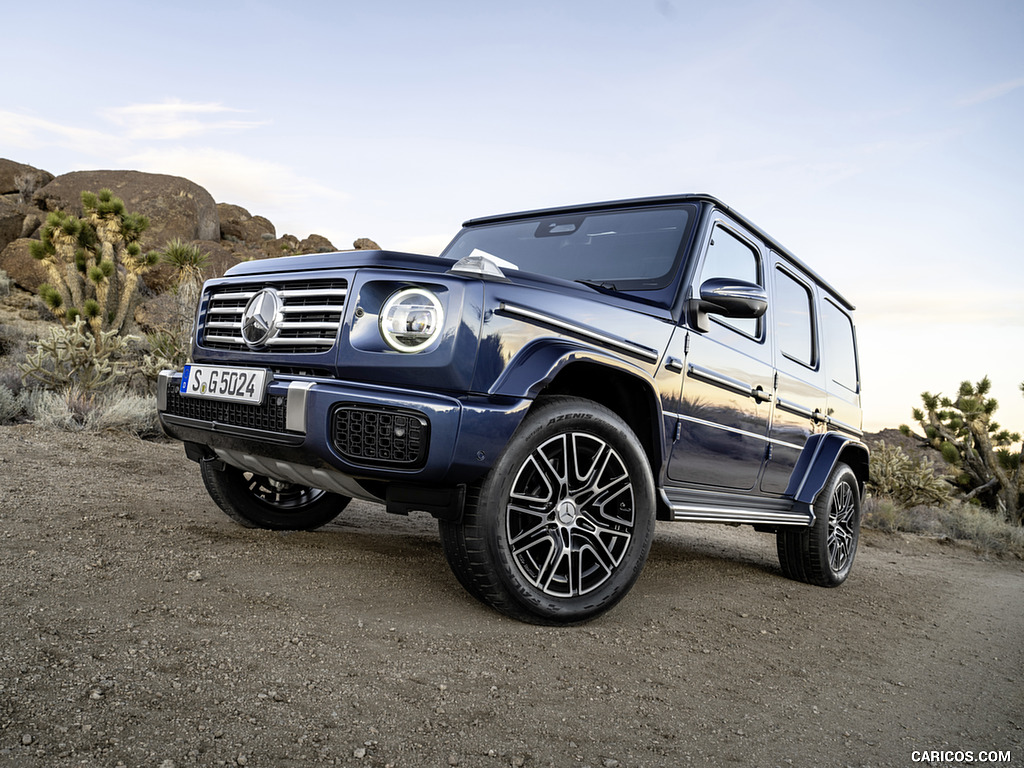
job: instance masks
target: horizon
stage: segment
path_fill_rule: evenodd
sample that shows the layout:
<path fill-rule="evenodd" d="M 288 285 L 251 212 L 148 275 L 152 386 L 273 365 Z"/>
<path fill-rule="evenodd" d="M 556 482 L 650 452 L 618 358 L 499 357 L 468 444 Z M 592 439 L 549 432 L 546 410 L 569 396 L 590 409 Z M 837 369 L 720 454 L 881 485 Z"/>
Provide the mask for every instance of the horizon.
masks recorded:
<path fill-rule="evenodd" d="M 131 4 L 115 2 L 100 18 L 60 0 L 47 10 L 77 9 L 73 24 L 49 24 L 42 56 L 38 35 L 14 35 L 1 54 L 10 71 L 32 72 L 7 83 L 0 115 L 0 155 L 54 173 L 110 168 L 180 175 L 206 188 L 215 198 L 271 219 L 280 234 L 322 234 L 340 248 L 365 235 L 391 250 L 437 253 L 466 219 L 516 210 L 686 192 L 709 192 L 755 221 L 856 304 L 866 431 L 910 425 L 923 390 L 954 396 L 961 381 L 989 377 L 1000 406 L 994 419 L 1011 431 L 1024 432 L 1023 364 L 1024 268 L 1015 249 L 1016 221 L 1024 205 L 1024 44 L 1024 5 L 992 1 L 968 8 L 952 2 L 866 2 L 855 7 L 816 2 L 729 2 L 710 7 L 686 1 L 535 3 L 488 6 L 452 1 L 425 6 L 401 1 L 377 8 L 344 1 L 283 8 L 270 2 L 201 4 L 192 0 L 138 14 Z M 37 11 L 9 8 L 10 29 L 27 30 L 40 23 Z"/>

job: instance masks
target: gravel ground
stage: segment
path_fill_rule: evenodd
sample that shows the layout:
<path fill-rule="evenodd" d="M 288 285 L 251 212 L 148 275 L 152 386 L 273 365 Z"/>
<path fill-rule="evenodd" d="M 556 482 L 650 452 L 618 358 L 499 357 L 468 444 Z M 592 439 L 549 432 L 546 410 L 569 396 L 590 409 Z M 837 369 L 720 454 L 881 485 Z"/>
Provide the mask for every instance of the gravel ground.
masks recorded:
<path fill-rule="evenodd" d="M 374 505 L 353 503 L 336 523 L 314 533 L 282 534 L 238 528 L 214 507 L 178 444 L 42 431 L 24 425 L 0 428 L 0 765 L 34 768 L 61 766 L 418 766 L 643 768 L 693 765 L 906 766 L 920 764 L 918 750 L 1005 751 L 1014 765 L 1024 760 L 1024 566 L 1019 560 L 989 560 L 971 551 L 928 540 L 866 533 L 852 579 L 840 589 L 824 591 L 781 578 L 771 538 L 745 528 L 660 524 L 648 565 L 632 593 L 610 613 L 582 627 L 555 629 L 518 624 L 483 607 L 461 590 L 444 562 L 433 521 L 427 516 L 391 517 Z"/>

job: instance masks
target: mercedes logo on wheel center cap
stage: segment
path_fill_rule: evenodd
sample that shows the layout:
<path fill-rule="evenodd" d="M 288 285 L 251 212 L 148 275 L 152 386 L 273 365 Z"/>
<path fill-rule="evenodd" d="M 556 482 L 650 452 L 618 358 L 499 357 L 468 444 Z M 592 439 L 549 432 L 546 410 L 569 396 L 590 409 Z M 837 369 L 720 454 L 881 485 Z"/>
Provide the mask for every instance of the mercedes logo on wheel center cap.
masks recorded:
<path fill-rule="evenodd" d="M 282 302 L 275 289 L 271 288 L 264 288 L 251 297 L 242 312 L 241 333 L 243 341 L 251 348 L 256 348 L 264 345 L 275 335 L 280 318 L 282 306 Z"/>

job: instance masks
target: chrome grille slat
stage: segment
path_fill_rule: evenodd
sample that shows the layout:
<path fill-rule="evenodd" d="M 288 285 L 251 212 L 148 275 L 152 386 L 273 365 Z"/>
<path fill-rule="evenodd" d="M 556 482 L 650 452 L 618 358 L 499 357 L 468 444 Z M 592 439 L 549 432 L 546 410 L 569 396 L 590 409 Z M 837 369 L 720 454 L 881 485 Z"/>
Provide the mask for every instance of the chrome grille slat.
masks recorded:
<path fill-rule="evenodd" d="M 311 312 L 325 312 L 342 313 L 343 307 L 339 305 L 298 305 L 290 306 L 286 305 L 281 310 L 286 313 Z"/>
<path fill-rule="evenodd" d="M 241 335 L 241 322 L 244 309 L 249 300 L 265 287 L 275 288 L 282 304 L 281 311 L 283 319 L 278 325 L 278 334 L 265 345 L 277 352 L 307 353 L 328 351 L 334 345 L 340 328 L 348 292 L 347 280 L 342 279 L 247 283 L 215 287 L 207 294 L 201 339 L 205 346 L 221 349 L 249 351 Z"/>
<path fill-rule="evenodd" d="M 347 287 L 340 289 L 317 290 L 313 289 L 285 289 L 278 291 L 279 295 L 283 298 L 318 297 L 329 296 L 334 296 L 344 299 L 347 295 Z"/>

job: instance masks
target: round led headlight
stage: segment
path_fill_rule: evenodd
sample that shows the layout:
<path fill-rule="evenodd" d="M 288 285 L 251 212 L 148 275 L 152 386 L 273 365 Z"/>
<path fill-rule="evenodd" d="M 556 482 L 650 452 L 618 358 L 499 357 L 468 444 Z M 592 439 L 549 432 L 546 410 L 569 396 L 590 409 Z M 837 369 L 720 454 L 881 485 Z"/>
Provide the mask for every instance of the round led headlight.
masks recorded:
<path fill-rule="evenodd" d="M 417 288 L 407 288 L 392 294 L 384 304 L 379 317 L 380 330 L 383 338 L 390 347 L 401 352 L 419 352 L 429 345 L 440 335 L 443 325 L 443 308 L 435 294 L 425 289 Z"/>

